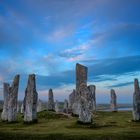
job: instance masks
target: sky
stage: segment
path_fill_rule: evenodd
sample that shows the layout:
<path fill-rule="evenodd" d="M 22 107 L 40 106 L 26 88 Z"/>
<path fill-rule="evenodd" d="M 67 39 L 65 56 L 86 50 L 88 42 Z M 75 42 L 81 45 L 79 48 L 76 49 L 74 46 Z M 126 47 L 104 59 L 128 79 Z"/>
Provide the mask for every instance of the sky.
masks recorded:
<path fill-rule="evenodd" d="M 0 99 L 3 99 L 3 82 L 11 83 L 16 74 L 20 74 L 20 82 L 18 99 L 23 100 L 27 83 L 28 75 L 34 73 L 36 74 L 36 83 L 38 95 L 40 99 L 47 101 L 49 88 L 53 89 L 55 99 L 62 101 L 69 96 L 69 95 L 75 87 L 75 66 L 77 62 L 88 67 L 88 85 L 92 84 L 96 85 L 96 93 L 97 103 L 110 103 L 110 89 L 115 89 L 117 96 L 117 103 L 132 103 L 132 99 L 134 90 L 133 84 L 134 78 L 140 79 L 140 0 L 0 0 Z"/>

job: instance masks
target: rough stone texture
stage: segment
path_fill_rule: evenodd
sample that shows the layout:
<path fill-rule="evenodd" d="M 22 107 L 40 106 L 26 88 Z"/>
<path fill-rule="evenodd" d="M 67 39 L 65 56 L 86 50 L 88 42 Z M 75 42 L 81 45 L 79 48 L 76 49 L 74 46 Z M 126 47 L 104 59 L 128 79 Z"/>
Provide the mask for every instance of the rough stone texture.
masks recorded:
<path fill-rule="evenodd" d="M 76 91 L 73 89 L 72 93 L 69 95 L 69 108 L 72 112 L 73 105 L 75 101 L 76 95 Z"/>
<path fill-rule="evenodd" d="M 111 89 L 111 103 L 110 101 L 111 105 L 111 111 L 117 111 L 117 97 L 114 89 Z"/>
<path fill-rule="evenodd" d="M 20 111 L 20 113 L 24 113 L 24 107 L 23 103 L 22 103 Z"/>
<path fill-rule="evenodd" d="M 56 99 L 55 106 L 55 112 L 60 112 L 60 106 L 58 101 Z"/>
<path fill-rule="evenodd" d="M 138 79 L 135 79 L 134 82 L 134 88 L 133 101 L 133 113 L 132 111 L 133 115 L 133 120 L 136 121 L 140 121 L 140 91 Z"/>
<path fill-rule="evenodd" d="M 68 113 L 68 100 L 65 99 L 64 104 L 63 111 L 64 113 Z"/>
<path fill-rule="evenodd" d="M 78 115 L 79 115 L 80 107 L 80 95 L 81 97 L 79 90 L 80 90 L 79 88 L 81 84 L 85 84 L 83 85 L 87 86 L 87 76 L 88 68 L 82 65 L 77 63 L 76 66 L 76 90 L 72 92 L 70 96 L 69 97 L 69 101 L 70 103 L 69 108 L 71 108 L 73 114 Z"/>
<path fill-rule="evenodd" d="M 17 109 L 17 102 L 18 94 L 19 80 L 20 76 L 18 75 L 16 75 L 13 82 L 11 87 L 9 89 L 9 93 L 8 108 L 8 122 L 12 122 L 16 121 Z"/>
<path fill-rule="evenodd" d="M 8 119 L 8 102 L 9 96 L 8 98 L 9 94 L 9 86 L 11 86 L 7 83 L 3 83 L 3 93 L 4 99 L 3 110 L 1 115 L 1 119 L 4 121 L 7 121 Z"/>
<path fill-rule="evenodd" d="M 43 111 L 43 103 L 40 98 L 37 103 L 37 112 L 39 112 Z"/>
<path fill-rule="evenodd" d="M 93 110 L 95 113 L 96 109 L 96 93 L 95 95 L 96 86 L 94 85 L 89 85 L 88 87 L 89 91 L 88 100 L 89 101 L 91 102 L 91 106 L 90 110 Z"/>
<path fill-rule="evenodd" d="M 82 65 L 77 63 L 76 66 L 76 90 L 79 90 L 79 86 L 82 84 L 88 85 L 87 84 L 87 76 L 88 68 Z"/>
<path fill-rule="evenodd" d="M 17 113 L 21 112 L 20 111 L 19 103 L 17 103 Z"/>
<path fill-rule="evenodd" d="M 38 94 L 36 90 L 36 87 L 35 74 L 33 74 L 29 75 L 26 91 L 25 89 L 25 91 L 24 106 L 25 104 L 24 115 L 24 122 L 28 122 L 26 123 L 31 122 L 37 120 L 37 106 Z"/>
<path fill-rule="evenodd" d="M 80 97 L 75 97 L 77 98 L 72 107 L 72 113 L 75 115 L 79 115 L 80 107 Z"/>
<path fill-rule="evenodd" d="M 52 89 L 49 89 L 48 98 L 48 110 L 50 111 L 54 111 L 55 109 L 55 105 L 54 100 L 53 93 Z"/>
<path fill-rule="evenodd" d="M 92 100 L 89 99 L 90 92 L 88 88 L 85 84 L 81 84 L 79 90 L 80 96 L 81 94 L 80 99 L 80 106 L 79 117 L 79 121 L 83 123 L 92 123 L 92 108 L 93 110 L 92 106 L 93 106 Z"/>

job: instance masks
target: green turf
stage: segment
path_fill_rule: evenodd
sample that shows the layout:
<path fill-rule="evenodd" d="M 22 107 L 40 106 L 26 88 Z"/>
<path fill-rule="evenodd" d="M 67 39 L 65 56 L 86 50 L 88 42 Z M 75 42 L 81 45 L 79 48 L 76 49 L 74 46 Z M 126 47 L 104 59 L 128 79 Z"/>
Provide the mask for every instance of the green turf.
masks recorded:
<path fill-rule="evenodd" d="M 22 115 L 18 115 L 18 122 L 16 123 L 9 123 L 0 121 L 0 139 L 20 140 L 25 139 L 34 139 L 39 140 L 37 139 L 54 140 L 133 140 L 140 140 L 140 122 L 131 122 L 132 116 L 131 112 L 124 111 L 116 112 L 97 112 L 96 116 L 94 118 L 95 121 L 90 125 L 86 125 L 78 124 L 77 122 L 77 118 L 75 117 L 69 118 L 63 115 L 56 114 L 52 112 L 43 111 L 43 112 L 38 113 L 38 123 L 32 124 L 24 124 L 23 121 L 23 117 Z"/>

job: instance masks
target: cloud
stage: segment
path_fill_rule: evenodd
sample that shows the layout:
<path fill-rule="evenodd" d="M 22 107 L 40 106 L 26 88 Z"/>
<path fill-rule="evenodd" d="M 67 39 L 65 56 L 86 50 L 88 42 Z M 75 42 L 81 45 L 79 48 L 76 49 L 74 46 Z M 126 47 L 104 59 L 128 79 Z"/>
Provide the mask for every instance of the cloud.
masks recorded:
<path fill-rule="evenodd" d="M 131 85 L 134 83 L 132 82 L 127 82 L 125 83 L 121 83 L 109 86 L 107 87 L 109 88 L 113 88 L 122 87 L 126 86 Z"/>
<path fill-rule="evenodd" d="M 89 41 L 88 43 L 84 43 L 78 46 L 68 49 L 66 49 L 60 52 L 59 55 L 61 57 L 66 59 L 66 61 L 70 61 L 71 62 L 72 61 L 73 62 L 85 60 L 86 57 L 85 52 L 87 52 L 90 48 L 91 47 Z"/>

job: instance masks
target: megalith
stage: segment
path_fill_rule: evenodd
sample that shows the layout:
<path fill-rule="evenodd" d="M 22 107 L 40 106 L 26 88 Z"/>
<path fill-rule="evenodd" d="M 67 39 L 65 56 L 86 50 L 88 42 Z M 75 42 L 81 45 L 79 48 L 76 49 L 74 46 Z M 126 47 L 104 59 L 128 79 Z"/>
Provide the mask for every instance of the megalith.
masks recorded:
<path fill-rule="evenodd" d="M 79 121 L 83 123 L 92 123 L 92 103 L 90 99 L 89 101 L 89 94 L 90 92 L 88 88 L 85 84 L 81 84 L 80 88 L 79 89 L 80 95 L 81 93 L 80 100 L 80 104 L 79 117 Z"/>
<path fill-rule="evenodd" d="M 95 94 L 96 90 L 96 86 L 94 85 L 90 85 L 88 86 L 89 92 L 88 97 L 87 97 L 89 102 L 91 102 L 91 107 L 90 105 L 91 108 L 89 109 L 95 112 L 96 112 L 96 92 Z"/>
<path fill-rule="evenodd" d="M 111 89 L 111 101 L 110 102 L 111 106 L 111 110 L 112 112 L 116 112 L 117 110 L 117 97 L 114 89 Z"/>
<path fill-rule="evenodd" d="M 9 89 L 10 85 L 7 83 L 3 83 L 3 98 L 4 96 L 3 110 L 1 115 L 1 119 L 4 121 L 7 121 L 8 119 L 8 102 L 9 96 L 8 98 L 9 94 Z"/>
<path fill-rule="evenodd" d="M 25 107 L 24 112 L 24 122 L 26 123 L 35 122 L 37 119 L 37 108 L 38 94 L 36 90 L 36 85 L 35 74 L 30 74 L 28 78 L 28 81 L 27 86 L 25 92 L 24 105 L 25 105 L 24 109 Z"/>
<path fill-rule="evenodd" d="M 66 113 L 68 113 L 68 100 L 65 99 L 64 102 L 63 112 Z"/>
<path fill-rule="evenodd" d="M 16 121 L 17 111 L 17 103 L 18 95 L 19 81 L 20 75 L 16 75 L 10 88 L 9 87 L 9 92 L 8 107 L 8 122 L 12 122 Z"/>
<path fill-rule="evenodd" d="M 138 79 L 135 79 L 134 82 L 134 87 L 133 100 L 133 112 L 132 110 L 133 116 L 133 120 L 136 121 L 140 121 L 140 92 L 139 83 Z"/>
<path fill-rule="evenodd" d="M 51 89 L 49 89 L 48 96 L 48 110 L 51 111 L 55 111 L 55 106 L 53 94 L 53 90 Z"/>

